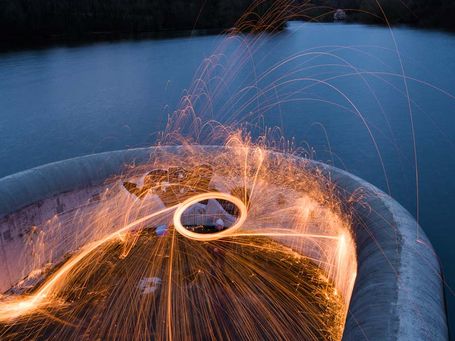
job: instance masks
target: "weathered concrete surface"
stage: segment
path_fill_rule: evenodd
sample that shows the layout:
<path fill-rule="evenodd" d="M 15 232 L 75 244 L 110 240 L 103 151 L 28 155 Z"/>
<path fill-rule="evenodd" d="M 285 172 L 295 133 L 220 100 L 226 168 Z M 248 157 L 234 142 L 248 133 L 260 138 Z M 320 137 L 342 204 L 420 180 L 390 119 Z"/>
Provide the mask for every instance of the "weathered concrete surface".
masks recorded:
<path fill-rule="evenodd" d="M 323 164 L 296 159 L 302 166 L 311 170 L 317 168 L 322 169 L 338 187 L 340 199 L 345 203 L 346 209 L 352 212 L 355 221 L 352 233 L 356 244 L 358 267 L 357 275 L 343 336 L 343 340 L 448 340 L 448 335 L 440 267 L 436 256 L 429 241 L 412 216 L 394 200 L 370 184 L 357 177 L 338 169 Z M 121 172 L 125 164 L 142 163 L 148 160 L 150 156 L 159 157 L 157 150 L 152 147 L 98 154 L 50 164 L 0 179 L 0 218 L 36 203 L 64 192 L 79 190 L 101 184 L 108 177 Z M 2 245 L 8 242 L 4 238 L 4 233 L 0 233 Z M 0 272 L 6 268 L 0 263 Z M 362 200 L 350 200 L 355 196 Z"/>
<path fill-rule="evenodd" d="M 348 203 L 353 194 L 362 191 L 362 199 L 349 205 L 355 221 L 353 232 L 357 250 L 358 269 L 343 336 L 344 340 L 448 340 L 448 331 L 441 271 L 439 262 L 428 238 L 412 216 L 396 201 L 372 185 L 353 175 L 332 167 L 322 165 L 338 188 L 343 201 Z"/>
<path fill-rule="evenodd" d="M 141 148 L 122 151 L 116 151 L 90 155 L 49 164 L 11 175 L 0 179 L 0 217 L 15 211 L 40 200 L 65 192 L 73 190 L 97 185 L 101 183 L 109 177 L 120 172 L 123 168 L 125 164 L 130 164 L 135 162 L 140 163 L 147 161 L 152 150 L 147 148 Z"/>

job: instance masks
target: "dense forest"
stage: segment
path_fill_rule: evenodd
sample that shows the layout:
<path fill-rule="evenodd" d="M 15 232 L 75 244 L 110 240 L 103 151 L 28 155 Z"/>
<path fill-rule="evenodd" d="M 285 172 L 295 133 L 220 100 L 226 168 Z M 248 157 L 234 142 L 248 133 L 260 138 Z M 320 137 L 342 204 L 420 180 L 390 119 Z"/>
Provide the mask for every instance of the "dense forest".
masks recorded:
<path fill-rule="evenodd" d="M 42 40 L 63 38 L 76 39 L 91 35 L 115 34 L 132 35 L 148 32 L 180 31 L 191 30 L 220 30 L 232 27 L 236 22 L 248 9 L 254 14 L 244 17 L 243 22 L 249 23 L 243 28 L 256 26 L 261 18 L 268 14 L 268 21 L 275 21 L 276 27 L 283 27 L 285 23 L 283 13 L 270 16 L 270 9 L 277 9 L 279 5 L 289 3 L 271 0 L 260 0 L 255 6 L 250 7 L 253 1 L 249 0 L 0 0 L 0 41 Z M 281 22 L 276 22 L 277 16 L 281 16 Z"/>
<path fill-rule="evenodd" d="M 329 21 L 333 20 L 333 12 L 329 13 L 330 9 L 344 9 L 347 15 L 347 20 L 358 22 L 395 25 L 400 24 L 404 24 L 421 27 L 436 28 L 440 28 L 455 31 L 455 0 L 311 0 L 313 6 L 311 10 L 311 17 L 316 18 L 321 21 Z M 305 0 L 299 2 L 303 3 Z"/>
<path fill-rule="evenodd" d="M 67 39 L 82 39 L 86 37 L 106 34 L 113 35 L 139 35 L 145 32 L 161 32 L 195 30 L 214 30 L 219 31 L 234 26 L 246 11 L 250 8 L 250 14 L 242 18 L 241 22 L 246 23 L 243 28 L 257 27 L 264 16 L 268 18 L 260 27 L 266 29 L 283 27 L 286 18 L 295 18 L 318 21 L 331 21 L 335 10 L 339 8 L 344 9 L 347 14 L 346 20 L 385 24 L 407 24 L 419 26 L 455 29 L 455 0 L 258 0 L 254 1 L 250 0 L 0 0 L 0 42 L 9 43 L 36 41 L 62 38 Z M 258 4 L 250 7 L 252 3 Z"/>

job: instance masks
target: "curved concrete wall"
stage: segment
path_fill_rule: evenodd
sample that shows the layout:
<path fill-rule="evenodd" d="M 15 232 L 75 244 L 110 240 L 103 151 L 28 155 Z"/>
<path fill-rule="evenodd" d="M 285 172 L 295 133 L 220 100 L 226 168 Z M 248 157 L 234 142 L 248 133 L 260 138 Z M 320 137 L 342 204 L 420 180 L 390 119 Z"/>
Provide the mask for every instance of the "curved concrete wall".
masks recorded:
<path fill-rule="evenodd" d="M 442 277 L 439 261 L 426 235 L 409 212 L 393 199 L 372 185 L 353 175 L 336 168 L 319 164 L 337 185 L 341 199 L 347 202 L 354 192 L 362 191 L 362 202 L 355 202 L 351 205 L 354 221 L 353 236 L 356 244 L 358 269 L 342 340 L 448 340 L 448 331 Z"/>
<path fill-rule="evenodd" d="M 358 269 L 343 336 L 345 340 L 448 340 L 448 334 L 440 266 L 430 242 L 412 216 L 397 202 L 375 187 L 359 178 L 341 170 L 320 163 L 299 159 L 295 160 L 308 170 L 322 169 L 337 186 L 340 198 L 353 215 L 354 223 L 352 234 L 357 248 Z M 125 164 L 148 162 L 151 155 L 159 158 L 159 148 L 142 148 L 130 150 L 110 152 L 82 157 L 54 163 L 39 167 L 0 179 L 0 218 L 17 211 L 36 202 L 61 193 L 98 185 L 110 176 L 121 173 Z M 362 202 L 349 200 L 358 190 L 362 191 Z M 166 147 L 168 152 L 171 148 L 178 152 L 177 147 Z M 209 149 L 218 147 L 203 147 Z"/>

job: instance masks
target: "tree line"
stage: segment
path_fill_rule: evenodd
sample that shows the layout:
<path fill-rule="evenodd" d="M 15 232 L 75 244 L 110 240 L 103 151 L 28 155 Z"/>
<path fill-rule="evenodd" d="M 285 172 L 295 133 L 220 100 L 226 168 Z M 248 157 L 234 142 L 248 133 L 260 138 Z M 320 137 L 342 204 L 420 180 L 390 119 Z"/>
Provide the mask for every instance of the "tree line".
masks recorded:
<path fill-rule="evenodd" d="M 312 17 L 322 21 L 333 20 L 333 9 L 342 9 L 346 11 L 348 21 L 379 24 L 388 24 L 392 25 L 403 24 L 431 28 L 440 28 L 450 30 L 455 30 L 455 0 L 310 0 L 313 5 L 312 10 Z"/>
<path fill-rule="evenodd" d="M 78 38 L 97 33 L 126 34 L 132 35 L 147 32 L 181 31 L 197 29 L 222 29 L 232 27 L 251 5 L 252 0 L 0 0 L 0 40 L 7 40 L 11 41 L 45 39 L 62 36 L 69 38 Z M 275 6 L 278 1 L 270 0 L 260 0 L 252 10 L 257 14 L 262 15 Z M 252 26 L 259 20 L 259 16 L 252 15 L 245 20 Z"/>
<path fill-rule="evenodd" d="M 209 30 L 220 30 L 233 27 L 241 16 L 244 29 L 255 27 L 265 16 L 268 21 L 258 26 L 262 29 L 283 28 L 287 18 L 300 18 L 305 20 L 324 21 L 333 20 L 333 10 L 340 8 L 347 12 L 347 20 L 371 23 L 409 24 L 427 27 L 437 27 L 455 30 L 455 0 L 237 0 L 0 0 L 0 41 L 11 41 L 46 40 L 53 37 L 60 37 L 80 39 L 86 36 L 100 33 L 133 35 L 149 32 L 183 31 L 196 29 Z"/>

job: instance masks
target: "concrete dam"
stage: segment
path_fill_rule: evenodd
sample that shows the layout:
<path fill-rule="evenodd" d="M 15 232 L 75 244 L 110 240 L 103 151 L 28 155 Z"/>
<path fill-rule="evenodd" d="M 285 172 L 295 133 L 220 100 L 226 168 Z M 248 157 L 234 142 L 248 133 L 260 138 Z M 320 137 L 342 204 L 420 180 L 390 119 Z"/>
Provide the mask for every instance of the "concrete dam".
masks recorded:
<path fill-rule="evenodd" d="M 225 330 L 232 337 L 295 338 L 299 335 L 306 339 L 381 340 L 448 340 L 448 329 L 441 269 L 437 256 L 424 232 L 409 212 L 388 195 L 360 178 L 332 166 L 294 156 L 259 149 L 206 146 L 140 148 L 90 155 L 44 165 L 0 179 L 0 338 L 7 340 L 30 335 L 37 339 L 60 336 L 121 339 L 217 337 Z M 106 320 L 94 325 L 93 316 Z M 222 221 L 220 231 L 213 228 Z"/>

